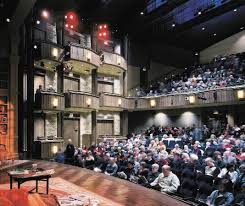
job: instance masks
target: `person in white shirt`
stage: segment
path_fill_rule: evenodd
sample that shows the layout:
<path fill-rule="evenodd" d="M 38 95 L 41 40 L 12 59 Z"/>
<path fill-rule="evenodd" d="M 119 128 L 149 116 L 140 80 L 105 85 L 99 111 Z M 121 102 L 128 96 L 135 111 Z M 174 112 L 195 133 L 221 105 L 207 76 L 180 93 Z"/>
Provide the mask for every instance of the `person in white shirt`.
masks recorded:
<path fill-rule="evenodd" d="M 235 165 L 233 164 L 228 164 L 225 169 L 224 167 L 219 174 L 218 177 L 221 178 L 227 178 L 227 176 L 229 180 L 234 184 L 238 178 L 238 176 L 239 176 L 237 171 L 235 169 Z"/>
<path fill-rule="evenodd" d="M 162 173 L 149 185 L 154 186 L 159 186 L 161 188 L 161 192 L 163 193 L 168 192 L 168 193 L 172 193 L 176 192 L 179 186 L 180 186 L 180 182 L 177 176 L 171 172 L 171 170 L 170 166 L 166 165 L 165 164 L 162 168 Z"/>

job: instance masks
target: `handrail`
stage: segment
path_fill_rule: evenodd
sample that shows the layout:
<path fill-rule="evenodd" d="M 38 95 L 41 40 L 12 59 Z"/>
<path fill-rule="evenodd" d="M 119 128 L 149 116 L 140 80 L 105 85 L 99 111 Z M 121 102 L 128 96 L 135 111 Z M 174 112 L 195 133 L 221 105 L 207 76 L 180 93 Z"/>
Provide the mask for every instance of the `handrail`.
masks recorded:
<path fill-rule="evenodd" d="M 99 97 L 99 95 L 95 95 L 91 93 L 87 92 L 79 91 L 71 90 L 67 90 L 67 92 L 66 93 L 79 94 L 83 95 L 87 95 L 95 97 Z"/>

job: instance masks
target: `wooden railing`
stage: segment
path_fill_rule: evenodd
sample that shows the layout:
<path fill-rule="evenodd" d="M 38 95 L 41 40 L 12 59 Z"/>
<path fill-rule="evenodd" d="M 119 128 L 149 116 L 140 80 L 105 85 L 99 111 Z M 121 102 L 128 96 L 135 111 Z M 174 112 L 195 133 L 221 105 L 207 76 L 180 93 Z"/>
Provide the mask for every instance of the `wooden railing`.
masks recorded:
<path fill-rule="evenodd" d="M 73 43 L 71 43 L 70 46 L 70 57 L 71 59 L 85 62 L 90 63 L 96 66 L 97 68 L 100 64 L 100 58 L 98 54 L 92 50 L 81 46 L 81 45 Z"/>
<path fill-rule="evenodd" d="M 128 107 L 128 99 L 122 96 L 115 94 L 105 93 L 101 93 L 100 98 L 100 107 L 110 107 L 114 108 L 127 109 Z"/>
<path fill-rule="evenodd" d="M 98 97 L 93 95 L 89 93 L 87 93 L 76 91 L 70 91 L 65 94 L 65 102 L 66 108 L 85 108 L 90 109 L 88 108 L 94 109 L 98 109 L 99 107 L 99 99 Z"/>
<path fill-rule="evenodd" d="M 113 65 L 121 68 L 124 70 L 127 70 L 127 63 L 125 59 L 121 56 L 119 54 L 107 52 L 105 51 L 103 51 L 104 59 L 104 63 L 107 64 Z"/>
<path fill-rule="evenodd" d="M 40 92 L 35 94 L 35 103 L 36 109 L 45 110 L 55 110 L 60 111 L 64 110 L 65 106 L 65 100 L 64 95 L 58 93 L 52 92 Z"/>
<path fill-rule="evenodd" d="M 245 95 L 245 87 L 235 87 L 231 88 L 226 88 L 201 92 L 193 93 L 174 94 L 168 95 L 156 96 L 150 97 L 128 98 L 128 110 L 141 109 L 160 109 L 182 107 L 197 107 L 217 105 L 238 104 L 243 102 Z M 238 97 L 238 91 L 240 91 L 240 97 Z M 241 97 L 241 94 L 244 94 L 244 97 Z"/>

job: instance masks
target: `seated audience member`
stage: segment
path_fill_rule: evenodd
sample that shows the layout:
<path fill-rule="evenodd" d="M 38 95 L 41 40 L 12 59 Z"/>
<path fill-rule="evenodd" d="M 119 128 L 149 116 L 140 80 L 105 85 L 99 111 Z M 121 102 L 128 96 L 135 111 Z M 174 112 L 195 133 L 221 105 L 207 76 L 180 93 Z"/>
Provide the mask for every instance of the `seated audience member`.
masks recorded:
<path fill-rule="evenodd" d="M 232 193 L 228 192 L 228 189 L 230 185 L 230 181 L 226 179 L 222 179 L 224 180 L 221 180 L 218 186 L 218 190 L 214 190 L 208 198 L 206 204 L 210 206 L 228 206 L 232 205 L 232 203 L 234 199 L 234 197 Z"/>
<path fill-rule="evenodd" d="M 54 160 L 59 163 L 64 163 L 65 159 L 64 154 L 64 152 L 62 152 L 61 148 L 59 148 L 57 153 L 55 155 Z"/>
<path fill-rule="evenodd" d="M 65 162 L 69 164 L 72 164 L 74 160 L 75 148 L 73 144 L 72 145 L 72 140 L 70 139 L 68 139 L 68 144 L 67 144 L 65 152 L 64 151 L 65 157 Z"/>
<path fill-rule="evenodd" d="M 238 177 L 238 173 L 235 169 L 235 165 L 233 164 L 229 164 L 225 167 L 227 168 L 223 168 L 218 176 L 220 178 L 225 178 L 229 180 L 234 184 L 237 181 Z"/>
<path fill-rule="evenodd" d="M 217 168 L 216 167 L 214 163 L 214 160 L 211 158 L 206 158 L 205 161 L 206 166 L 205 169 L 205 175 L 213 176 L 215 179 L 219 173 L 219 169 Z"/>
<path fill-rule="evenodd" d="M 118 166 L 117 166 L 115 158 L 113 158 L 111 157 L 109 162 L 106 167 L 105 173 L 106 175 L 115 176 L 117 172 L 118 168 Z"/>
<path fill-rule="evenodd" d="M 122 170 L 117 173 L 118 177 L 121 177 L 119 178 L 130 180 L 130 177 L 135 176 L 135 173 L 134 166 L 133 162 L 128 162 L 127 166 L 126 168 L 122 168 Z"/>
<path fill-rule="evenodd" d="M 159 165 L 158 164 L 154 164 L 151 166 L 151 170 L 148 174 L 148 175 L 147 179 L 148 183 L 152 183 L 154 180 L 155 182 L 155 180 L 159 175 L 161 173 L 157 172 L 159 171 Z"/>
<path fill-rule="evenodd" d="M 162 173 L 149 185 L 154 186 L 160 186 L 161 190 L 161 192 L 166 193 L 164 192 L 172 193 L 176 192 L 179 186 L 180 186 L 180 182 L 178 177 L 174 174 L 171 171 L 171 170 L 170 166 L 166 165 L 165 164 L 162 168 Z"/>
<path fill-rule="evenodd" d="M 236 206 L 244 206 L 245 204 L 245 184 L 244 182 L 241 186 L 241 187 L 240 191 L 242 192 L 238 192 L 235 197 L 234 204 Z"/>

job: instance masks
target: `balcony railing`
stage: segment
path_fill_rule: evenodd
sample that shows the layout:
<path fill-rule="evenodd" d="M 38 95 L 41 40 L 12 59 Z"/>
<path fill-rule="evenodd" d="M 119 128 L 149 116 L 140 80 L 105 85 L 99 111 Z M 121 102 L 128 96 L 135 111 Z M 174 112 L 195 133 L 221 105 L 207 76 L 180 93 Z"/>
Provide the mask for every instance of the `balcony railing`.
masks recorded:
<path fill-rule="evenodd" d="M 75 43 L 71 43 L 70 48 L 70 59 L 75 60 L 81 61 L 92 64 L 93 65 L 97 67 L 100 65 L 100 58 L 98 54 L 92 50 L 81 46 L 81 45 Z"/>
<path fill-rule="evenodd" d="M 99 99 L 98 97 L 93 95 L 89 93 L 87 93 L 76 91 L 68 91 L 65 95 L 65 102 L 66 108 L 76 108 L 93 109 L 98 109 L 99 107 Z"/>
<path fill-rule="evenodd" d="M 234 87 L 232 88 L 226 88 L 201 92 L 177 94 L 165 95 L 155 97 L 151 97 L 129 98 L 128 101 L 128 109 L 131 110 L 136 109 L 140 110 L 153 109 L 169 109 L 178 107 L 182 108 L 183 107 L 198 107 L 207 106 L 220 105 L 237 104 L 244 103 L 245 97 L 245 87 Z"/>
<path fill-rule="evenodd" d="M 103 51 L 103 63 L 108 64 L 119 67 L 124 70 L 127 70 L 127 63 L 125 59 L 120 55 L 115 53 L 111 53 L 109 52 Z"/>
<path fill-rule="evenodd" d="M 64 95 L 53 92 L 43 91 L 42 92 L 36 93 L 35 96 L 35 105 L 36 109 L 41 110 L 45 110 L 60 111 L 64 110 L 65 106 L 65 100 Z"/>
<path fill-rule="evenodd" d="M 101 93 L 100 98 L 100 107 L 108 107 L 122 109 L 127 109 L 128 107 L 128 99 L 119 95 L 106 93 Z"/>

